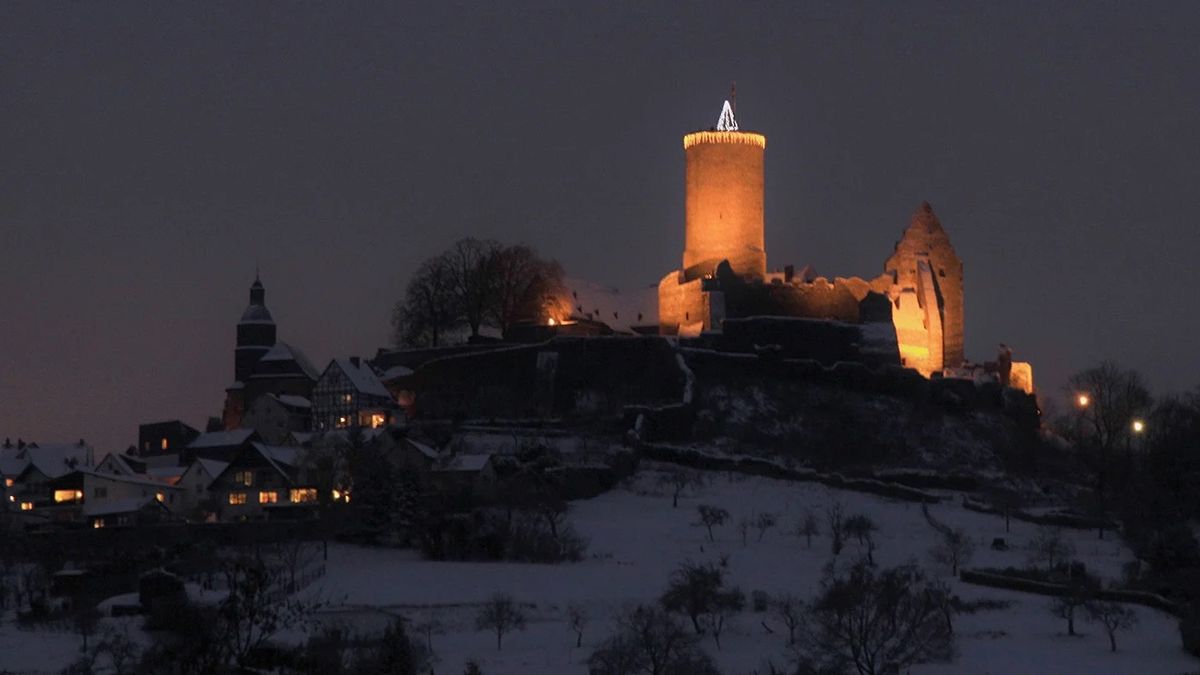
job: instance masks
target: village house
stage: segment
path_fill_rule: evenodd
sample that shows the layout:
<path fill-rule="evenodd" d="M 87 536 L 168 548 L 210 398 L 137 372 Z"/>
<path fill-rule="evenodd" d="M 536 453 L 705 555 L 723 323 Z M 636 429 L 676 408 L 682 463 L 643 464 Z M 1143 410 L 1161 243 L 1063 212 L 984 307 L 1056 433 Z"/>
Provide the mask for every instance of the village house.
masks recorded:
<path fill-rule="evenodd" d="M 276 518 L 309 517 L 319 501 L 317 486 L 305 482 L 306 476 L 301 464 L 301 449 L 292 447 L 268 446 L 261 443 L 254 443 L 236 454 L 210 485 L 209 490 L 215 501 L 219 519 L 223 521 L 255 521 Z"/>
<path fill-rule="evenodd" d="M 45 482 L 47 496 L 32 502 L 30 510 L 47 515 L 50 520 L 57 522 L 70 522 L 90 519 L 95 513 L 107 516 L 127 515 L 140 511 L 146 500 L 158 501 L 170 514 L 178 513 L 183 504 L 181 488 L 136 475 L 123 475 L 87 469 L 77 469 Z"/>
<path fill-rule="evenodd" d="M 313 388 L 313 430 L 320 431 L 346 429 L 352 432 L 361 429 L 374 429 L 383 427 L 396 418 L 398 410 L 395 400 L 369 364 L 357 357 L 332 359 Z"/>
<path fill-rule="evenodd" d="M 230 464 L 222 461 L 199 458 L 194 461 L 183 472 L 176 484 L 182 489 L 182 512 L 188 515 L 190 520 L 205 521 L 215 520 L 218 509 L 216 495 L 210 490 L 214 482 Z"/>
<path fill-rule="evenodd" d="M 136 452 L 139 457 L 151 464 L 158 464 L 157 459 L 166 456 L 176 455 L 200 434 L 198 430 L 179 420 L 171 420 L 162 422 L 143 424 L 139 425 Z"/>
<path fill-rule="evenodd" d="M 312 406 L 308 399 L 300 396 L 284 394 L 264 394 L 253 401 L 246 410 L 242 420 L 243 428 L 254 429 L 265 443 L 281 446 L 292 432 L 307 432 L 311 428 Z"/>
<path fill-rule="evenodd" d="M 225 431 L 206 432 L 194 439 L 184 450 L 174 464 L 183 466 L 190 465 L 195 458 L 215 459 L 221 461 L 229 461 L 239 453 L 249 448 L 255 443 L 262 442 L 262 437 L 253 429 L 242 428 Z"/>

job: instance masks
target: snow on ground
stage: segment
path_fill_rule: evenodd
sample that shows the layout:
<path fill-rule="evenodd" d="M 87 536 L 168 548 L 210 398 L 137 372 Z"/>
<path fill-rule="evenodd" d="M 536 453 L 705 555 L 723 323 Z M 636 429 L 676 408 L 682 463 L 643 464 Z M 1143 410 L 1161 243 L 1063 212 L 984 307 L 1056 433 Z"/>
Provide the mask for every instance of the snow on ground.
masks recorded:
<path fill-rule="evenodd" d="M 461 672 L 465 660 L 476 659 L 488 675 L 524 675 L 530 673 L 586 673 L 586 656 L 610 631 L 612 614 L 625 603 L 653 601 L 662 591 L 672 570 L 684 560 L 707 561 L 728 554 L 732 582 L 748 593 L 754 590 L 810 596 L 816 591 L 830 550 L 826 536 L 817 537 L 810 550 L 791 532 L 801 514 L 812 509 L 824 523 L 824 508 L 835 501 L 843 503 L 847 515 L 866 513 L 878 524 L 876 559 L 883 566 L 915 560 L 929 567 L 928 552 L 937 539 L 918 505 L 809 484 L 711 473 L 711 483 L 681 498 L 679 508 L 673 510 L 669 496 L 652 494 L 653 474 L 642 473 L 636 485 L 574 504 L 573 523 L 590 541 L 588 560 L 565 565 L 429 562 L 412 552 L 331 545 L 328 574 L 322 582 L 322 595 L 341 606 L 327 618 L 366 629 L 381 627 L 389 615 L 403 614 L 421 622 L 432 610 L 448 628 L 432 640 L 440 658 L 437 672 Z M 949 578 L 949 570 L 936 570 L 966 599 L 988 598 L 1011 601 L 1011 607 L 958 618 L 960 656 L 953 664 L 914 666 L 912 675 L 986 674 L 991 675 L 1095 673 L 1169 675 L 1200 670 L 1200 662 L 1183 652 L 1173 616 L 1136 606 L 1140 623 L 1133 632 L 1119 637 L 1119 653 L 1110 654 L 1105 634 L 1097 627 L 1080 621 L 1084 637 L 1066 638 L 1064 623 L 1049 615 L 1049 598 L 966 585 Z M 767 659 L 781 665 L 787 659 L 781 625 L 748 609 L 723 638 L 720 652 L 710 640 L 702 643 L 729 675 L 763 672 Z M 978 546 L 972 566 L 1024 565 L 1024 545 L 1039 528 L 1013 520 L 1011 533 L 1005 533 L 1003 518 L 968 511 L 951 502 L 930 507 L 937 520 L 972 533 Z M 493 635 L 473 630 L 474 604 L 500 590 L 531 606 L 528 630 L 505 637 L 504 650 L 496 651 Z M 1131 555 L 1116 540 L 1097 541 L 1094 532 L 1064 531 L 1090 570 L 1113 579 Z M 693 526 L 697 504 L 713 504 L 730 510 L 732 522 L 716 530 L 716 544 L 708 542 L 704 528 Z M 576 649 L 563 617 L 568 602 L 585 603 L 592 618 L 582 649 Z M 778 514 L 779 525 L 760 541 L 752 530 L 744 547 L 735 526 L 739 519 L 766 511 Z M 989 549 L 993 537 L 1005 537 L 1013 550 L 999 552 Z M 851 542 L 845 554 L 856 555 L 857 544 Z M 768 635 L 763 620 L 777 632 Z"/>
<path fill-rule="evenodd" d="M 748 594 L 755 590 L 809 597 L 817 591 L 830 544 L 825 534 L 814 539 L 811 549 L 792 532 L 802 513 L 812 509 L 825 529 L 824 508 L 837 501 L 848 515 L 866 513 L 878 524 L 876 559 L 883 566 L 915 560 L 944 577 L 965 600 L 987 598 L 1012 602 L 1007 608 L 957 618 L 960 654 L 954 663 L 913 666 L 911 675 L 1174 675 L 1200 671 L 1200 661 L 1183 652 L 1173 616 L 1136 606 L 1139 624 L 1133 632 L 1119 636 L 1119 653 L 1109 653 L 1106 636 L 1097 626 L 1080 621 L 1081 637 L 1066 637 L 1064 623 L 1048 613 L 1049 598 L 962 584 L 927 560 L 937 538 L 918 505 L 819 485 L 713 473 L 707 486 L 687 492 L 673 509 L 669 495 L 657 494 L 653 472 L 642 472 L 633 484 L 573 505 L 572 522 L 590 541 L 587 560 L 572 564 L 461 563 L 423 561 L 415 551 L 329 545 L 328 574 L 309 590 L 330 603 L 321 621 L 365 632 L 380 630 L 394 616 L 404 616 L 419 623 L 434 615 L 446 628 L 431 638 L 439 660 L 436 673 L 459 673 L 468 659 L 477 660 L 487 675 L 584 675 L 587 656 L 611 632 L 612 614 L 627 603 L 655 601 L 671 573 L 683 560 L 712 561 L 728 554 L 731 580 Z M 787 661 L 782 625 L 747 608 L 722 637 L 723 650 L 707 639 L 702 644 L 728 675 L 763 673 L 769 660 L 780 666 Z M 937 520 L 972 533 L 978 547 L 972 566 L 1024 565 L 1024 546 L 1039 528 L 1016 520 L 1007 534 L 1001 517 L 972 512 L 950 501 L 929 508 Z M 72 632 L 20 632 L 10 618 L 0 623 L 0 672 L 58 672 L 77 652 L 80 637 Z M 505 637 L 503 651 L 497 651 L 493 634 L 474 630 L 476 605 L 499 590 L 526 604 L 530 622 L 526 630 Z M 1091 571 L 1115 579 L 1130 553 L 1114 539 L 1099 541 L 1093 532 L 1063 530 Z M 715 544 L 695 522 L 698 504 L 713 504 L 731 511 L 731 523 L 716 529 Z M 759 541 L 752 530 L 744 547 L 735 524 L 760 512 L 776 513 L 779 524 Z M 584 603 L 591 617 L 581 649 L 564 621 L 568 602 Z M 993 537 L 1005 537 L 1012 550 L 1000 552 L 989 550 Z M 850 542 L 843 556 L 858 556 L 858 544 Z"/>

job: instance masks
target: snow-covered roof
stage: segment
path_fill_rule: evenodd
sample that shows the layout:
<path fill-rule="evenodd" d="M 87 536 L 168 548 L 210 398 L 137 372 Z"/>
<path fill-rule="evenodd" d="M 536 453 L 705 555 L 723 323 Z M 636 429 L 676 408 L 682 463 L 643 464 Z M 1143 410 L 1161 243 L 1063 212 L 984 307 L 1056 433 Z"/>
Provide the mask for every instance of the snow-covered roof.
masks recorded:
<path fill-rule="evenodd" d="M 274 398 L 287 407 L 308 409 L 311 408 L 311 402 L 307 398 L 300 396 L 281 394 L 279 395 L 269 394 Z"/>
<path fill-rule="evenodd" d="M 423 455 L 432 460 L 438 459 L 439 453 L 431 447 L 425 444 L 410 438 L 406 438 L 403 440 Z"/>
<path fill-rule="evenodd" d="M 345 374 L 355 389 L 362 394 L 391 398 L 390 392 L 383 385 L 379 378 L 366 361 L 359 360 L 357 365 L 348 357 L 340 357 L 332 360 Z"/>
<path fill-rule="evenodd" d="M 171 485 L 175 485 L 184 472 L 186 467 L 174 466 L 166 467 L 148 467 L 145 473 L 146 477 L 153 480 L 164 482 Z"/>
<path fill-rule="evenodd" d="M 89 469 L 79 470 L 79 473 L 85 476 L 92 476 L 99 479 L 138 485 L 160 489 L 165 488 L 180 489 L 176 486 L 148 477 L 134 475 L 130 476 L 99 472 Z"/>
<path fill-rule="evenodd" d="M 411 375 L 414 371 L 410 368 L 403 366 L 394 366 L 387 369 L 380 378 L 383 383 L 395 379 Z"/>
<path fill-rule="evenodd" d="M 107 500 L 95 502 L 85 502 L 82 510 L 83 516 L 101 516 L 136 512 L 156 501 L 154 496 L 147 497 L 136 497 Z"/>
<path fill-rule="evenodd" d="M 255 431 L 251 429 L 236 429 L 227 431 L 205 432 L 196 437 L 187 447 L 193 449 L 204 448 L 238 446 L 246 442 Z"/>
<path fill-rule="evenodd" d="M 246 308 L 238 323 L 245 324 L 274 324 L 273 318 L 265 305 L 252 303 Z"/>
<path fill-rule="evenodd" d="M 49 478 L 54 478 L 64 475 L 77 468 L 83 469 L 91 466 L 92 449 L 88 446 L 76 444 L 29 444 L 23 450 L 23 456 L 36 468 Z"/>
<path fill-rule="evenodd" d="M 477 472 L 483 469 L 492 458 L 492 454 L 461 454 L 450 458 L 445 465 L 439 468 L 440 471 L 452 471 Z"/>
<path fill-rule="evenodd" d="M 280 446 L 272 446 L 261 443 L 254 443 L 253 447 L 278 470 L 286 476 L 288 472 L 283 467 L 295 467 L 298 463 L 301 452 L 301 448 Z"/>
<path fill-rule="evenodd" d="M 14 477 L 20 474 L 29 464 L 28 460 L 14 457 L 12 458 L 0 458 L 0 476 L 9 477 Z"/>
<path fill-rule="evenodd" d="M 129 463 L 124 455 L 110 452 L 97 464 L 97 468 L 103 467 L 107 464 L 111 464 L 113 468 L 118 474 L 125 475 L 132 475 L 137 473 Z"/>
<path fill-rule="evenodd" d="M 297 348 L 283 341 L 279 341 L 259 360 L 263 362 L 282 361 L 294 361 L 304 373 L 315 381 L 320 375 L 305 354 Z"/>
<path fill-rule="evenodd" d="M 624 292 L 620 290 L 589 281 L 568 278 L 564 282 L 571 294 L 571 316 L 579 318 L 585 318 L 605 323 L 615 331 L 632 332 L 633 326 L 650 326 L 658 324 L 658 303 L 657 286 L 647 286 Z"/>
<path fill-rule="evenodd" d="M 195 461 L 200 464 L 201 468 L 212 478 L 216 478 L 218 476 L 227 468 L 229 463 L 210 459 L 199 458 Z"/>

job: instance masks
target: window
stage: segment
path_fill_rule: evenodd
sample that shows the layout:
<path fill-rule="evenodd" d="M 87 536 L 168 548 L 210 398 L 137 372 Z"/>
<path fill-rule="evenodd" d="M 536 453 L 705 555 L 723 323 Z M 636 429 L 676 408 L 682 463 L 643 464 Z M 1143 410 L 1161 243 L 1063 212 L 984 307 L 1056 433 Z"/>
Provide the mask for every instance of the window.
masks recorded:
<path fill-rule="evenodd" d="M 107 498 L 107 487 L 95 487 L 93 491 L 93 498 Z"/>
<path fill-rule="evenodd" d="M 308 503 L 317 501 L 317 492 L 316 488 L 294 488 L 290 490 L 290 501 L 293 503 Z"/>
<path fill-rule="evenodd" d="M 278 493 L 275 491 L 260 491 L 258 500 L 260 504 L 272 504 L 277 503 Z"/>
<path fill-rule="evenodd" d="M 346 393 L 342 395 L 342 402 L 347 404 L 352 403 L 352 394 L 350 393 Z"/>
<path fill-rule="evenodd" d="M 73 502 L 83 499 L 83 493 L 79 490 L 55 490 L 53 496 L 55 503 Z"/>
<path fill-rule="evenodd" d="M 98 518 L 93 521 L 93 529 L 101 529 L 105 526 L 103 519 Z"/>
<path fill-rule="evenodd" d="M 242 492 L 238 492 L 234 493 L 230 493 L 229 496 L 228 501 L 230 505 L 244 505 L 247 501 L 247 497 L 246 493 Z"/>
<path fill-rule="evenodd" d="M 126 526 L 131 524 L 131 517 L 126 515 L 122 515 L 117 517 L 117 526 Z"/>
<path fill-rule="evenodd" d="M 348 418 L 345 416 L 338 416 L 337 421 L 336 428 L 344 428 L 348 426 Z"/>
<path fill-rule="evenodd" d="M 165 494 L 162 492 L 156 492 L 155 494 L 155 498 L 159 503 L 163 503 L 165 500 Z"/>
<path fill-rule="evenodd" d="M 379 413 L 373 413 L 370 418 L 370 422 L 371 428 L 379 428 L 384 426 L 386 419 L 384 415 Z"/>
<path fill-rule="evenodd" d="M 234 482 L 240 485 L 249 486 L 253 485 L 254 471 L 239 471 L 234 473 Z"/>
<path fill-rule="evenodd" d="M 21 502 L 20 506 L 20 510 L 25 511 L 29 511 L 33 509 L 33 505 L 32 502 Z"/>
<path fill-rule="evenodd" d="M 5 477 L 4 482 L 6 488 L 10 488 L 13 487 L 14 483 L 14 479 L 12 478 L 6 478 Z"/>
<path fill-rule="evenodd" d="M 169 446 L 169 442 L 167 438 L 166 439 L 165 437 L 161 439 L 161 443 L 160 446 L 162 450 L 167 450 Z"/>

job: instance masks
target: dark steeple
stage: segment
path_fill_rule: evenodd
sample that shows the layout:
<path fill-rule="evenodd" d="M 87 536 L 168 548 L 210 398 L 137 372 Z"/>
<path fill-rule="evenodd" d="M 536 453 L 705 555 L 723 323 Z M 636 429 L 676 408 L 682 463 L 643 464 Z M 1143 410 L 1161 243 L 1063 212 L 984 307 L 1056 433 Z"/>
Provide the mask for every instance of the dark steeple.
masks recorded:
<path fill-rule="evenodd" d="M 256 277 L 250 288 L 250 301 L 237 326 L 237 337 L 235 353 L 235 381 L 243 384 L 251 374 L 258 360 L 275 345 L 277 331 L 273 318 L 265 305 L 265 288 L 256 272 Z"/>

